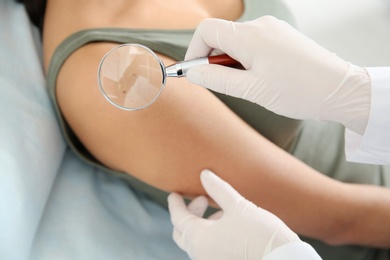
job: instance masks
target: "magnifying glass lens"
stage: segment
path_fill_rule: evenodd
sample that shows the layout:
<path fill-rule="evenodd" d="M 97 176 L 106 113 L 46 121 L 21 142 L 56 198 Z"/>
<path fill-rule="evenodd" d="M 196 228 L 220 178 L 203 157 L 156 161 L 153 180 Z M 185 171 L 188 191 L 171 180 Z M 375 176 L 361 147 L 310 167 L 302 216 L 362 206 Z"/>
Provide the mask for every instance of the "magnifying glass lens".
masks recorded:
<path fill-rule="evenodd" d="M 99 85 L 106 98 L 113 104 L 123 109 L 130 110 L 136 110 L 144 108 L 148 106 L 155 101 L 160 94 L 164 85 L 165 81 L 162 62 L 158 58 L 151 50 L 139 45 L 124 44 L 113 49 L 104 56 L 99 66 L 98 75 Z"/>

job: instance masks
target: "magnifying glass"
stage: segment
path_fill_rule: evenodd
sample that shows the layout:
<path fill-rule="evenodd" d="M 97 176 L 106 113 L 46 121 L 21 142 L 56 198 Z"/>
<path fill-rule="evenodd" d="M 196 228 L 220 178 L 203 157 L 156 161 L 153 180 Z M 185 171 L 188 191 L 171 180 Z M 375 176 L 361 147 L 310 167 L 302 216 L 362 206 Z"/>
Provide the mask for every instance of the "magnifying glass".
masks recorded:
<path fill-rule="evenodd" d="M 101 92 L 110 103 L 119 108 L 130 111 L 139 110 L 147 107 L 153 103 L 160 95 L 165 84 L 167 77 L 182 77 L 186 75 L 187 70 L 194 66 L 205 64 L 218 64 L 228 66 L 234 66 L 240 63 L 225 54 L 213 56 L 192 60 L 179 62 L 166 67 L 163 63 L 152 50 L 145 46 L 137 44 L 122 44 L 110 50 L 102 59 L 98 68 L 98 82 Z"/>

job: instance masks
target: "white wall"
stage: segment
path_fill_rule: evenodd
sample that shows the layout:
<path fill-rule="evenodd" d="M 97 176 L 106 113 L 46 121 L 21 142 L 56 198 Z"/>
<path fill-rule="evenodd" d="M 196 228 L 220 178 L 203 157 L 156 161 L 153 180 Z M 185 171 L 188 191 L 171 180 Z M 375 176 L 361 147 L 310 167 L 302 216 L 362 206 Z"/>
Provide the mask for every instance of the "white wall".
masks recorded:
<path fill-rule="evenodd" d="M 344 59 L 361 66 L 390 66 L 390 0 L 286 0 L 297 20 L 298 29 L 321 45 L 334 52 Z"/>

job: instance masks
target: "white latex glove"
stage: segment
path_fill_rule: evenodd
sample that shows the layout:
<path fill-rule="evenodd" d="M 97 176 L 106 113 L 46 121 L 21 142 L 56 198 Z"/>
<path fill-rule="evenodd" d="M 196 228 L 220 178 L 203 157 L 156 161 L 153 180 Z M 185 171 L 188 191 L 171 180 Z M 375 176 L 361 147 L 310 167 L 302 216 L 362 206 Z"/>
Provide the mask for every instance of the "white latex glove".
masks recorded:
<path fill-rule="evenodd" d="M 201 178 L 202 184 L 209 195 L 222 209 L 208 219 L 201 218 L 205 211 L 208 205 L 207 199 L 201 196 L 192 201 L 187 208 L 182 197 L 175 193 L 170 194 L 168 198 L 171 219 L 174 226 L 173 238 L 180 248 L 187 252 L 191 259 L 198 260 L 207 260 L 222 259 L 227 260 L 250 259 L 257 260 L 261 259 L 274 249 L 291 242 L 300 241 L 299 237 L 292 231 L 277 217 L 271 213 L 258 207 L 244 198 L 226 182 L 222 180 L 210 171 L 206 170 L 201 173 Z"/>
<path fill-rule="evenodd" d="M 218 92 L 244 99 L 258 104 L 278 114 L 298 119 L 315 119 L 335 121 L 343 124 L 351 130 L 360 134 L 364 132 L 368 120 L 370 105 L 370 79 L 364 68 L 355 66 L 341 59 L 302 34 L 285 22 L 270 16 L 265 16 L 253 21 L 240 23 L 216 19 L 207 19 L 200 23 L 196 30 L 186 55 L 186 59 L 191 59 L 207 56 L 211 53 L 226 53 L 241 63 L 246 70 L 239 70 L 216 65 L 204 65 L 192 68 L 187 73 L 187 79 L 192 82 Z"/>

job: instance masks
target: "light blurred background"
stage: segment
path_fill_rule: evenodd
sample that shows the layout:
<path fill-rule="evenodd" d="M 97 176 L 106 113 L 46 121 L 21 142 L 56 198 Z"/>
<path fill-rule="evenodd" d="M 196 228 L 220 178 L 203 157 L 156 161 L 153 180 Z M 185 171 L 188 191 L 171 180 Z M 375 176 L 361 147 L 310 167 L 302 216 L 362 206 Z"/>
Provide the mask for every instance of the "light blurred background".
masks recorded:
<path fill-rule="evenodd" d="M 299 30 L 326 48 L 336 53 L 342 58 L 360 66 L 390 66 L 390 0 L 285 0 L 295 16 Z"/>

